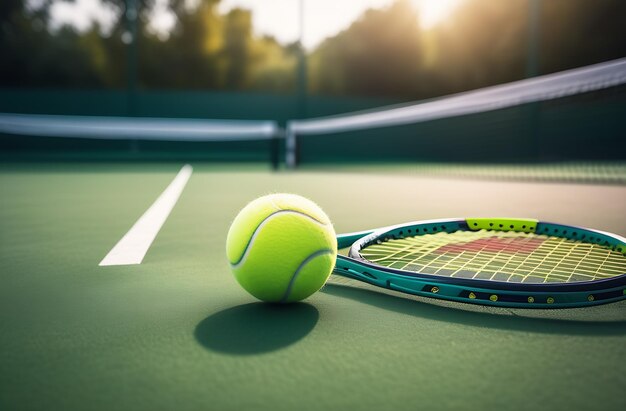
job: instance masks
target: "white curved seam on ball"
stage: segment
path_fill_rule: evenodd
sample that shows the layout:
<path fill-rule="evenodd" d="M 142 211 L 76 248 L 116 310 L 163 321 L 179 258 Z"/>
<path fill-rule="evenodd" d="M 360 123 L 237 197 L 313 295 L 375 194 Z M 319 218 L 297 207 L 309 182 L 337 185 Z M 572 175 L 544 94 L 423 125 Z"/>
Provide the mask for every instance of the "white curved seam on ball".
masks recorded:
<path fill-rule="evenodd" d="M 271 197 L 270 200 L 272 204 L 276 210 L 275 212 L 271 214 L 267 217 L 266 218 L 270 217 L 275 213 L 281 211 L 291 211 L 302 214 L 310 218 L 315 220 L 320 224 L 324 225 L 328 225 L 330 222 L 328 224 L 323 222 L 312 216 L 301 212 L 297 210 L 286 209 L 282 208 L 278 203 L 277 205 L 275 198 Z"/>
<path fill-rule="evenodd" d="M 322 226 L 325 227 L 330 225 L 330 223 L 326 224 L 321 222 L 313 217 L 301 212 L 294 210 L 280 210 L 271 214 L 264 219 L 255 229 L 246 246 L 242 255 L 239 260 L 234 263 L 231 262 L 231 267 L 235 268 L 242 263 L 243 263 L 260 229 L 267 223 L 272 219 L 279 214 L 288 213 L 301 215 Z"/>
<path fill-rule="evenodd" d="M 281 207 L 276 203 L 274 198 L 272 198 L 274 197 L 270 198 L 270 200 L 272 204 L 276 210 L 276 211 L 280 211 L 284 209 Z"/>
<path fill-rule="evenodd" d="M 335 250 L 329 249 L 323 249 L 315 252 L 310 255 L 305 259 L 303 261 L 298 268 L 297 268 L 288 285 L 284 295 L 280 302 L 286 302 L 286 301 L 291 293 L 294 284 L 299 274 L 306 264 L 307 264 L 316 257 L 327 254 L 333 254 Z"/>

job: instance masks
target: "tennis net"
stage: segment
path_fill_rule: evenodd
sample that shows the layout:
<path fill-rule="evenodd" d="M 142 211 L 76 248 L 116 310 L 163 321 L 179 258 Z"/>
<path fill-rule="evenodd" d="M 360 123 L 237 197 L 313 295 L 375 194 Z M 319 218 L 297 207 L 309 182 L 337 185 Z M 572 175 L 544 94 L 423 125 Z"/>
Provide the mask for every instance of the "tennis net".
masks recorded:
<path fill-rule="evenodd" d="M 545 161 L 606 160 L 625 160 L 626 156 L 623 120 L 626 116 L 626 58 L 599 64 L 411 104 L 381 108 L 376 110 L 329 117 L 292 121 L 287 124 L 286 137 L 286 166 L 292 168 L 301 164 L 367 162 L 487 162 L 504 163 Z"/>
<path fill-rule="evenodd" d="M 270 161 L 275 168 L 279 160 L 279 141 L 283 133 L 275 121 L 182 119 L 166 118 L 141 118 L 20 114 L 0 113 L 0 147 L 5 156 L 19 156 L 24 153 L 41 157 L 53 155 L 89 159 L 97 158 L 110 159 L 131 158 L 174 159 L 210 159 L 220 161 Z"/>

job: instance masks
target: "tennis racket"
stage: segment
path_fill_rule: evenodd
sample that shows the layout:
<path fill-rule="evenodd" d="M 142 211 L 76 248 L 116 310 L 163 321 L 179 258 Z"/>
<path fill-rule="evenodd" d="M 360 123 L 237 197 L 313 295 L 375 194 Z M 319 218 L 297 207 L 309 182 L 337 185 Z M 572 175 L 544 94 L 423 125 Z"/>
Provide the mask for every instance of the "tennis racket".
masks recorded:
<path fill-rule="evenodd" d="M 356 233 L 342 234 L 337 237 L 339 249 L 350 247 L 348 256 L 339 255 L 335 267 L 336 274 L 388 289 L 426 297 L 496 306 L 532 308 L 559 308 L 589 306 L 626 299 L 626 239 L 618 235 L 585 228 L 537 221 L 532 219 L 486 218 L 469 218 L 420 221 Z"/>

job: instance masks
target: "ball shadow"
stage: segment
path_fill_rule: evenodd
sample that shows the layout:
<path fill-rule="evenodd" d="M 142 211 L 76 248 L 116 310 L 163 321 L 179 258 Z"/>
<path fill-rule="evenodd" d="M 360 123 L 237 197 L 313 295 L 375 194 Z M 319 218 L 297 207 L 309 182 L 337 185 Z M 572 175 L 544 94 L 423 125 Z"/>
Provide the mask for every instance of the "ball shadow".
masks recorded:
<path fill-rule="evenodd" d="M 196 326 L 195 335 L 198 342 L 205 347 L 214 351 L 236 355 L 250 355 L 270 352 L 284 348 L 298 341 L 304 337 L 314 328 L 319 318 L 319 312 L 315 307 L 307 303 L 283 304 L 251 303 L 230 308 L 213 314 L 205 318 Z"/>

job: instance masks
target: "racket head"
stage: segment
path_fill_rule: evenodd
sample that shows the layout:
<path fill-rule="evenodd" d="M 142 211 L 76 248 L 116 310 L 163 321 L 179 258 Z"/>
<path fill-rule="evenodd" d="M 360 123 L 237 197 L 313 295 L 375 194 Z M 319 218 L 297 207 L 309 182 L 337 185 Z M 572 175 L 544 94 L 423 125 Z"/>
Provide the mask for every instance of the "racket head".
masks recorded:
<path fill-rule="evenodd" d="M 356 266 L 342 271 L 342 262 L 338 261 L 338 273 L 369 282 L 384 287 L 417 294 L 495 305 L 524 306 L 537 302 L 534 306 L 548 305 L 571 306 L 587 305 L 625 298 L 626 272 L 626 240 L 618 235 L 579 227 L 538 221 L 533 219 L 489 218 L 452 219 L 419 221 L 376 230 L 357 239 L 350 248 L 349 258 Z M 444 285 L 447 292 L 438 293 Z"/>

